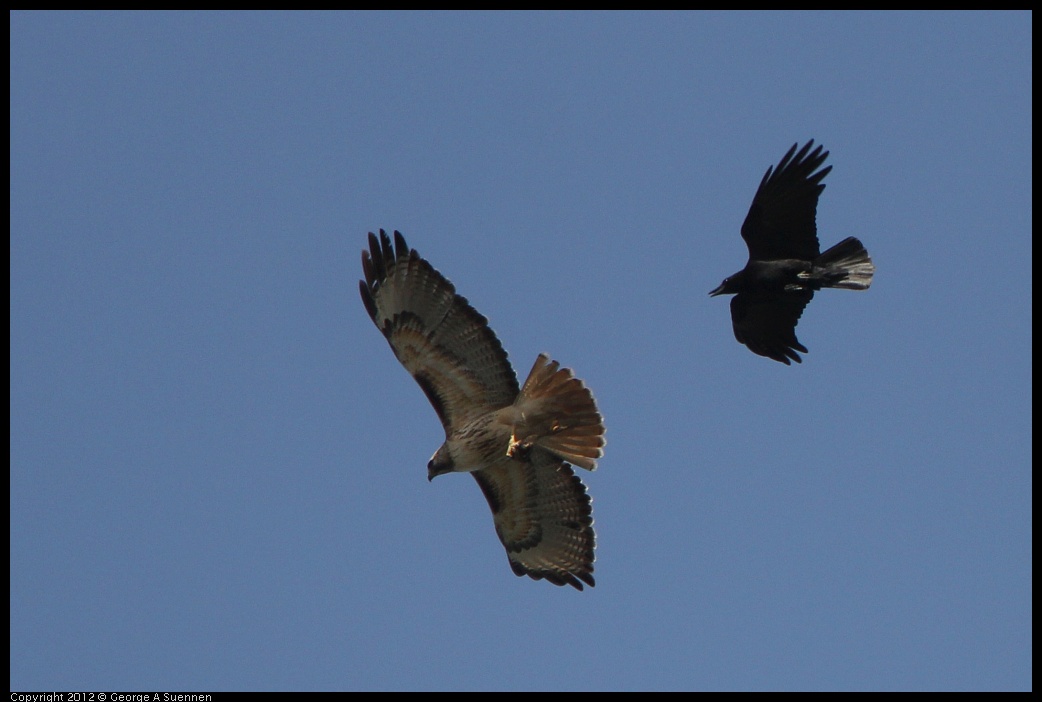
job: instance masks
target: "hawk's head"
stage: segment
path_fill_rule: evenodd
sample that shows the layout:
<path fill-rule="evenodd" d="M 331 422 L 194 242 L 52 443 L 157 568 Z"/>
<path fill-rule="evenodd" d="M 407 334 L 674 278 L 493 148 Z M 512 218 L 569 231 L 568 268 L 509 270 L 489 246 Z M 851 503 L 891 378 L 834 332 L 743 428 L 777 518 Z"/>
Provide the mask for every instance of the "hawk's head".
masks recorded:
<path fill-rule="evenodd" d="M 446 443 L 444 444 L 435 452 L 428 464 L 428 480 L 431 481 L 435 477 L 453 471 L 455 467 L 455 464 Z"/>

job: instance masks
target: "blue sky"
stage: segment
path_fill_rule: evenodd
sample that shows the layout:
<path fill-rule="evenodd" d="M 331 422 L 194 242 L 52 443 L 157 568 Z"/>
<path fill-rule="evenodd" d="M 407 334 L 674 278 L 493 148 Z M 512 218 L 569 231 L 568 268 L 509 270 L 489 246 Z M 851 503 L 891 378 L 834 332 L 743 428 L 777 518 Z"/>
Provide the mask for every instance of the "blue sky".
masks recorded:
<path fill-rule="evenodd" d="M 1030 13 L 798 14 L 11 14 L 11 689 L 21 690 L 765 690 L 869 689 L 1022 690 L 1031 689 L 1031 17 Z M 399 229 L 489 319 L 520 374 L 545 350 L 591 386 L 606 419 L 608 447 L 596 473 L 582 475 L 593 497 L 598 540 L 595 588 L 580 592 L 512 575 L 482 494 L 467 475 L 426 480 L 426 462 L 444 438 L 434 411 L 368 319 L 356 290 L 367 231 Z M 852 235 L 864 241 L 878 268 L 871 291 L 819 293 L 797 328 L 810 353 L 790 368 L 752 354 L 732 338 L 727 301 L 706 294 L 747 259 L 738 231 L 761 176 L 794 143 L 814 138 L 832 153 L 817 218 L 823 247 Z"/>

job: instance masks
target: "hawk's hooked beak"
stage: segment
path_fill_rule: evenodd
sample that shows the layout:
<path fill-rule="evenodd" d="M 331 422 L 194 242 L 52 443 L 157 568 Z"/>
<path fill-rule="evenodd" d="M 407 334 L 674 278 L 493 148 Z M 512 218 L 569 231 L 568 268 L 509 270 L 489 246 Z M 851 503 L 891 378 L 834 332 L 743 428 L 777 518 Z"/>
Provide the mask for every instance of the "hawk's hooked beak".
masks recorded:
<path fill-rule="evenodd" d="M 452 472 L 452 464 L 445 464 L 437 463 L 432 459 L 428 464 L 428 482 L 432 481 L 434 477 L 451 472 Z"/>

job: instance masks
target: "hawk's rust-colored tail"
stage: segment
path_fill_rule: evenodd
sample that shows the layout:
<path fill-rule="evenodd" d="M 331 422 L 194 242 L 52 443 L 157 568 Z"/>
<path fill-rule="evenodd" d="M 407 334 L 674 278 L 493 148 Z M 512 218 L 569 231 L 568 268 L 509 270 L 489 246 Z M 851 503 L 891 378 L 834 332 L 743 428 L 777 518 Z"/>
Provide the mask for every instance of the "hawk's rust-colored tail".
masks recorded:
<path fill-rule="evenodd" d="M 508 454 L 512 456 L 519 450 L 526 450 L 535 445 L 545 448 L 567 462 L 588 470 L 596 469 L 596 460 L 602 456 L 605 443 L 603 421 L 590 391 L 568 368 L 560 368 L 558 361 L 553 361 L 545 354 L 540 353 L 514 404 L 520 418 L 516 424 Z"/>

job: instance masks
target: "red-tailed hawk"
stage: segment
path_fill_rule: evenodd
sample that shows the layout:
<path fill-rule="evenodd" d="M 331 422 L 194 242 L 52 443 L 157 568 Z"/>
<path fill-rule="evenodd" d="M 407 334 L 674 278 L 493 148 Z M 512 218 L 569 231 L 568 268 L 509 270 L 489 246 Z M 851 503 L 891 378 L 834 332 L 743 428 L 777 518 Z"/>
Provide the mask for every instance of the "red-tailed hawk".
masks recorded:
<path fill-rule="evenodd" d="M 496 531 L 505 548 L 513 573 L 583 590 L 583 583 L 594 586 L 593 569 L 595 541 L 590 496 L 568 463 L 593 471 L 604 450 L 604 426 L 591 392 L 567 369 L 540 353 L 522 388 L 501 344 L 483 316 L 456 292 L 451 283 L 407 245 L 400 232 L 394 231 L 394 244 L 382 229 L 379 238 L 369 233 L 369 249 L 362 252 L 364 277 L 359 286 L 364 306 L 402 364 L 416 380 L 440 417 L 447 438 L 428 463 L 428 479 L 449 472 L 471 472 L 492 509 Z"/>

